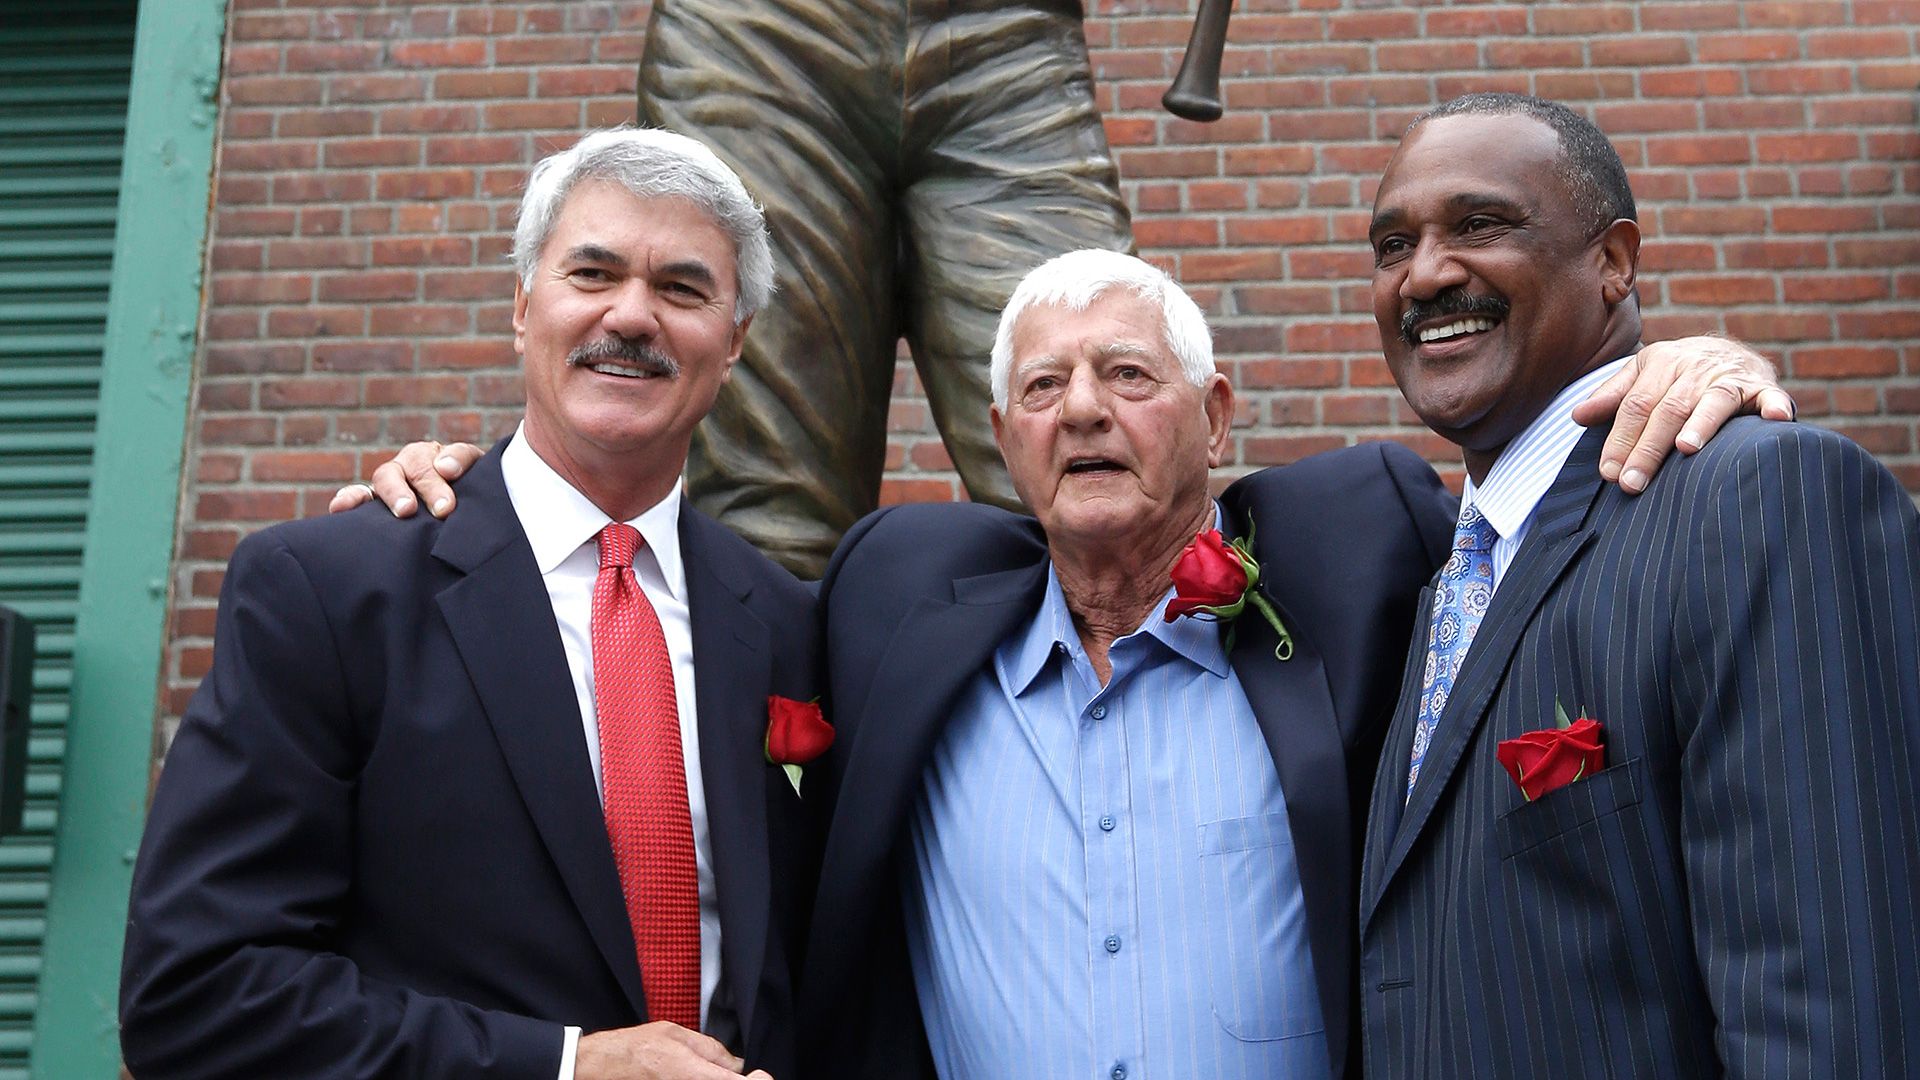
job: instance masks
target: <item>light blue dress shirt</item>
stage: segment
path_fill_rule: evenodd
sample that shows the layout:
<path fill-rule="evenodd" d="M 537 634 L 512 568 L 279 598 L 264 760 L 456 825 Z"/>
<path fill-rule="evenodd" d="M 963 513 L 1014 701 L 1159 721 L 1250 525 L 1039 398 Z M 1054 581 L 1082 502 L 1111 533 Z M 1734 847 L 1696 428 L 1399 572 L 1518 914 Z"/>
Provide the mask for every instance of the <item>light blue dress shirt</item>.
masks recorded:
<path fill-rule="evenodd" d="M 1535 510 L 1555 481 L 1574 447 L 1588 429 L 1572 421 L 1572 410 L 1629 361 L 1630 356 L 1608 363 L 1566 386 L 1535 419 L 1500 451 L 1483 484 L 1476 485 L 1470 476 L 1465 482 L 1461 511 L 1462 518 L 1470 508 L 1478 507 L 1498 536 L 1491 553 L 1496 591 L 1531 528 Z"/>
<path fill-rule="evenodd" d="M 945 1080 L 1327 1080 L 1329 1063 L 1287 813 L 1275 766 L 1214 623 L 1163 619 L 1165 597 L 1140 630 L 1113 643 L 1111 682 L 1102 689 L 1077 637 L 1057 579 L 1050 573 L 1044 602 L 1029 627 L 1007 640 L 963 693 L 928 765 L 910 829 L 914 857 L 901 882 L 913 973 L 934 1060 Z"/>

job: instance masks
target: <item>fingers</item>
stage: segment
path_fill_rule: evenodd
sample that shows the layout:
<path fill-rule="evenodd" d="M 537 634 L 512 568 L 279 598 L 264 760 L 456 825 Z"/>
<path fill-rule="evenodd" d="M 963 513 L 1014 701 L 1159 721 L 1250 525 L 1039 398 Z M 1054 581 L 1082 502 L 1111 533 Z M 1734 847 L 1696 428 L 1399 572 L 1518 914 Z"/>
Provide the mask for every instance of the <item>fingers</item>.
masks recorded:
<path fill-rule="evenodd" d="M 1634 449 L 1651 439 L 1661 442 L 1663 456 L 1692 407 L 1692 400 L 1687 401 L 1686 410 L 1677 416 L 1660 411 L 1675 385 L 1677 369 L 1671 362 L 1662 363 L 1643 354 L 1638 363 L 1631 363 L 1622 370 L 1633 369 L 1632 385 L 1622 394 L 1607 438 L 1603 446 L 1599 468 L 1604 479 L 1618 482 L 1631 493 L 1640 490 L 1652 473 L 1643 468 L 1635 472 L 1634 465 L 1644 465 L 1645 453 L 1636 461 L 1631 460 Z"/>
<path fill-rule="evenodd" d="M 434 460 L 434 468 L 441 477 L 449 481 L 456 480 L 484 454 L 484 450 L 472 444 L 463 442 L 446 445 Z"/>
<path fill-rule="evenodd" d="M 723 1066 L 731 1073 L 737 1075 L 744 1066 L 744 1059 L 732 1054 L 723 1043 L 705 1034 L 661 1021 L 659 1025 L 664 1035 L 680 1043 L 702 1060 Z"/>
<path fill-rule="evenodd" d="M 331 499 L 328 508 L 329 513 L 338 513 L 353 509 L 363 504 L 373 497 L 372 489 L 364 483 L 354 482 L 340 488 Z"/>
<path fill-rule="evenodd" d="M 1692 380 L 1681 379 L 1674 382 L 1665 396 L 1659 399 L 1648 412 L 1645 423 L 1624 456 L 1618 479 L 1619 486 L 1629 494 L 1637 494 L 1644 490 L 1673 449 L 1680 444 L 1683 430 L 1694 417 L 1697 405 L 1708 396 L 1723 400 L 1725 396 L 1713 387 L 1699 389 Z M 1609 448 L 1618 436 L 1620 426 L 1616 424 L 1614 436 L 1609 438 Z M 1722 416 L 1707 430 L 1716 430 L 1726 417 Z"/>
<path fill-rule="evenodd" d="M 577 1047 L 575 1080 L 613 1080 L 637 1077 L 655 1080 L 738 1080 L 744 1061 L 728 1053 L 722 1044 L 704 1035 L 663 1021 L 583 1035 Z"/>
<path fill-rule="evenodd" d="M 399 460 L 392 460 L 379 465 L 371 476 L 372 494 L 388 507 L 394 516 L 404 518 L 412 515 L 418 506 Z"/>
<path fill-rule="evenodd" d="M 1760 415 L 1766 419 L 1778 421 L 1794 421 L 1797 417 L 1797 407 L 1791 395 L 1777 385 L 1762 390 L 1759 395 Z"/>
<path fill-rule="evenodd" d="M 442 444 L 430 440 L 406 444 L 391 463 L 398 467 L 407 490 L 392 492 L 394 498 L 408 500 L 416 499 L 437 517 L 444 517 L 453 505 L 452 491 L 435 469 L 433 460 L 443 452 Z M 388 488 L 380 482 L 380 471 L 375 472 L 375 486 L 382 499 L 392 505 L 397 505 L 389 496 Z"/>

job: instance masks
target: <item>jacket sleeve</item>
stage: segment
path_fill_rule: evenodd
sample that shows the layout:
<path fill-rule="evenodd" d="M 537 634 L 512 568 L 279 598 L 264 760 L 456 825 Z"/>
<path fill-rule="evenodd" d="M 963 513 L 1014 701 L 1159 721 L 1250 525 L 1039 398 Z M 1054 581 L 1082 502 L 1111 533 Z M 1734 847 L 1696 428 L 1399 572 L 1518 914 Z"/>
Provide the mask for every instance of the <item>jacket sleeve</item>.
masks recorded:
<path fill-rule="evenodd" d="M 558 1070 L 564 1029 L 558 1024 L 478 1008 L 371 978 L 336 949 L 354 880 L 355 786 L 362 751 L 342 653 L 312 580 L 287 544 L 271 529 L 239 545 L 223 585 L 212 668 L 187 710 L 158 785 L 134 876 L 126 936 L 120 1003 L 123 1054 L 131 1072 L 145 1080 L 173 1077 L 552 1077 Z"/>
<path fill-rule="evenodd" d="M 1697 964 L 1719 1024 L 1718 1043 L 1728 1077 L 1889 1077 L 1910 1075 L 1912 1050 L 1920 1041 L 1920 777 L 1920 524 L 1908 493 L 1861 448 L 1828 432 L 1782 425 L 1723 459 L 1701 501 L 1673 626 L 1674 712 L 1681 741 L 1681 834 Z"/>

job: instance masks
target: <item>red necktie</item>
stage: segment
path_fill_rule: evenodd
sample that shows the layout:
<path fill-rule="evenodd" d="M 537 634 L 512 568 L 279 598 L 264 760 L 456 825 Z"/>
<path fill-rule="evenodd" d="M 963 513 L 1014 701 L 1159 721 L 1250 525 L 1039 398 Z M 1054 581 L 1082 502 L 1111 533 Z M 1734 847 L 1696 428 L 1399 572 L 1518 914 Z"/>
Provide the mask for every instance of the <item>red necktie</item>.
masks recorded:
<path fill-rule="evenodd" d="M 697 871 L 672 668 L 660 622 L 630 568 L 641 537 L 632 526 L 612 522 L 599 533 L 600 568 L 593 594 L 591 628 L 604 815 L 633 933 L 649 1018 L 698 1028 L 700 1002 L 700 933 Z"/>

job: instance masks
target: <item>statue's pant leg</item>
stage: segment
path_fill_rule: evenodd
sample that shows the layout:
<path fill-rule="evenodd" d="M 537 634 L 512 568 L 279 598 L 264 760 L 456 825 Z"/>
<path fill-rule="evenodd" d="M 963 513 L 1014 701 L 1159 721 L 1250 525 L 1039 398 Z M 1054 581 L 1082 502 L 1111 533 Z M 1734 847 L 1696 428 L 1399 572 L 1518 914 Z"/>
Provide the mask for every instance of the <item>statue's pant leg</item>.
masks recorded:
<path fill-rule="evenodd" d="M 900 105 L 897 65 L 883 58 L 901 55 L 904 18 L 899 0 L 657 0 L 641 72 L 642 121 L 699 137 L 736 170 L 768 214 L 780 291 L 750 328 L 741 360 L 692 444 L 688 490 L 697 505 L 803 576 L 817 576 L 840 535 L 876 503 L 885 452 L 885 426 L 900 328 L 896 308 L 897 237 L 893 205 Z"/>
<path fill-rule="evenodd" d="M 1093 95 L 1079 4 L 1074 0 L 910 0 L 910 10 L 945 13 L 941 20 L 912 18 L 906 66 L 905 195 L 907 334 L 936 422 L 973 499 L 1018 507 L 988 423 L 990 351 L 998 316 L 1022 276 L 1053 255 L 1085 247 L 1132 250 L 1130 223 Z"/>

